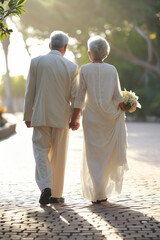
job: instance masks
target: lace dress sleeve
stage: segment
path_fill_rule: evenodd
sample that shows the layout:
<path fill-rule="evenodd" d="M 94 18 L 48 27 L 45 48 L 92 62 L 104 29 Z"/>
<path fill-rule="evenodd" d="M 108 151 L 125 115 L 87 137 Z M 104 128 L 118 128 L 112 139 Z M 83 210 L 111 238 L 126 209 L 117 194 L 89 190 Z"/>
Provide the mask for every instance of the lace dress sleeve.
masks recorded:
<path fill-rule="evenodd" d="M 82 109 L 84 105 L 86 93 L 86 85 L 82 71 L 81 69 L 80 74 L 79 85 L 76 97 L 75 99 L 74 108 L 80 108 Z"/>

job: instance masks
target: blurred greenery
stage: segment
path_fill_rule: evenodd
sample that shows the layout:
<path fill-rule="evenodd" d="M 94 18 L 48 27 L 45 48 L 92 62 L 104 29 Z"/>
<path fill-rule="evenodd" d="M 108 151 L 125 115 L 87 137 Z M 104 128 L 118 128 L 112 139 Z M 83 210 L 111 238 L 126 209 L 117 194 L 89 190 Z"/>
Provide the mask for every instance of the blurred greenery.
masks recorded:
<path fill-rule="evenodd" d="M 26 37 L 28 29 L 32 26 L 31 36 L 35 35 L 42 39 L 46 37 L 54 30 L 59 29 L 69 33 L 70 36 L 76 39 L 75 44 L 69 47 L 74 52 L 77 61 L 80 66 L 88 62 L 87 49 L 86 44 L 89 36 L 98 34 L 104 36 L 111 43 L 111 52 L 106 62 L 115 65 L 119 72 L 122 89 L 133 90 L 140 98 L 139 100 L 142 105 L 142 110 L 137 110 L 134 114 L 139 119 L 145 120 L 146 115 L 155 115 L 160 118 L 160 103 L 159 99 L 160 83 L 159 79 L 160 75 L 160 37 L 160 0 L 137 0 L 133 1 L 125 0 L 79 0 L 52 0 L 45 2 L 41 0 L 36 0 L 34 1 L 28 0 L 25 5 L 28 14 L 22 16 L 22 21 L 21 30 Z"/>
<path fill-rule="evenodd" d="M 3 127 L 5 125 L 6 121 L 3 116 L 3 112 L 4 114 L 6 112 L 6 108 L 4 107 L 2 107 L 2 102 L 0 97 L 0 127 Z"/>
<path fill-rule="evenodd" d="M 6 18 L 11 15 L 16 15 L 21 16 L 23 11 L 24 12 L 26 11 L 23 8 L 23 4 L 24 4 L 26 0 L 0 0 L 0 41 L 2 41 L 4 37 L 8 37 L 11 34 L 12 30 L 13 29 L 8 29 L 8 27 L 6 23 Z"/>
<path fill-rule="evenodd" d="M 125 89 L 134 91 L 140 98 L 139 100 L 142 105 L 142 109 L 132 114 L 138 119 L 145 120 L 147 115 L 154 115 L 160 118 L 160 36 L 160 0 L 112 0 L 56 0 L 50 0 L 46 1 L 40 0 L 27 0 L 25 4 L 26 14 L 22 15 L 21 20 L 21 24 L 17 26 L 22 33 L 26 44 L 27 50 L 30 50 L 27 39 L 36 37 L 40 39 L 48 38 L 50 34 L 53 30 L 60 30 L 68 32 L 69 36 L 74 38 L 74 43 L 70 47 L 74 54 L 77 62 L 80 66 L 88 62 L 87 49 L 87 41 L 90 36 L 99 34 L 107 39 L 111 46 L 111 52 L 109 56 L 105 61 L 114 65 L 118 70 L 120 78 L 122 90 Z"/>
<path fill-rule="evenodd" d="M 24 97 L 26 85 L 26 81 L 23 75 L 18 75 L 20 76 L 14 76 L 10 77 L 11 79 L 11 85 L 12 97 L 17 98 Z M 0 97 L 5 97 L 5 75 L 3 75 L 1 80 L 0 89 Z"/>

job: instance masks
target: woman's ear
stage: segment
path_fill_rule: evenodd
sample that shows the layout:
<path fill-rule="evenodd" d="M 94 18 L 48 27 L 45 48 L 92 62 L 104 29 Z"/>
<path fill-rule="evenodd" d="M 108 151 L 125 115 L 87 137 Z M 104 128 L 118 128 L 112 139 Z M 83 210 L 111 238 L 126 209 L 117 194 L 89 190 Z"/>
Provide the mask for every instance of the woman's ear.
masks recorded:
<path fill-rule="evenodd" d="M 88 55 L 91 61 L 93 61 L 93 59 L 92 55 L 90 51 L 88 51 Z"/>

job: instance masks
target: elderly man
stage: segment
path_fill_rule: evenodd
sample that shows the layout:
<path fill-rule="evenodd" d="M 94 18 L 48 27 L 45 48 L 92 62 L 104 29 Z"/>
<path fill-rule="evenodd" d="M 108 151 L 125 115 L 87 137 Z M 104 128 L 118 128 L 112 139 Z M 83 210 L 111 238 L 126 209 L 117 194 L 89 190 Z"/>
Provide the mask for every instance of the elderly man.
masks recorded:
<path fill-rule="evenodd" d="M 36 181 L 38 186 L 41 191 L 41 195 L 39 201 L 40 204 L 45 205 L 49 203 L 63 203 L 64 199 L 62 196 L 63 191 L 65 167 L 68 146 L 69 126 L 68 127 L 71 115 L 71 110 L 74 100 L 77 88 L 77 81 L 78 69 L 76 64 L 63 57 L 65 53 L 69 39 L 68 35 L 60 31 L 55 31 L 51 34 L 49 46 L 51 50 L 49 53 L 43 56 L 39 56 L 31 60 L 30 70 L 29 71 L 25 96 L 24 113 L 24 119 L 25 123 L 28 128 L 33 127 L 33 149 L 36 165 Z"/>

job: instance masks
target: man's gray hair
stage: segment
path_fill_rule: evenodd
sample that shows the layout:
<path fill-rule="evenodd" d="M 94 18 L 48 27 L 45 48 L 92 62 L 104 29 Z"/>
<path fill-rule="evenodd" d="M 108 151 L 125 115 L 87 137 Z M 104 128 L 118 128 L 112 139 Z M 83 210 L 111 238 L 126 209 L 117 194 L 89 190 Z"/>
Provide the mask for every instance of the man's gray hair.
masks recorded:
<path fill-rule="evenodd" d="M 88 51 L 90 51 L 94 60 L 102 60 L 106 58 L 109 54 L 110 50 L 110 46 L 107 40 L 106 41 L 103 37 L 99 36 L 96 36 L 89 38 L 87 45 L 88 45 Z"/>
<path fill-rule="evenodd" d="M 57 49 L 59 50 L 64 48 L 64 46 L 68 44 L 69 38 L 68 34 L 67 34 L 62 31 L 53 31 L 50 36 L 50 44 L 52 51 L 53 49 Z"/>

